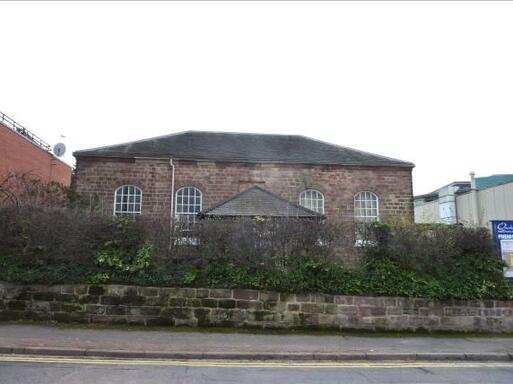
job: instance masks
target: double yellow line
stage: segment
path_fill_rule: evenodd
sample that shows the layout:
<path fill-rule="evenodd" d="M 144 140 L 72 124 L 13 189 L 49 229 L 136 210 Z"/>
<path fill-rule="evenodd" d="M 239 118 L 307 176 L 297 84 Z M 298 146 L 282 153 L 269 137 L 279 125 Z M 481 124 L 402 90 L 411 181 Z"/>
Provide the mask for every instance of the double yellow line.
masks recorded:
<path fill-rule="evenodd" d="M 0 362 L 55 364 L 103 365 L 137 366 L 210 367 L 241 368 L 297 368 L 301 369 L 352 368 L 375 369 L 421 368 L 502 368 L 506 367 L 513 368 L 513 362 L 421 362 L 417 361 L 377 362 L 362 361 L 330 362 L 266 361 L 236 361 L 202 360 L 163 360 L 153 359 L 149 360 L 139 359 L 111 359 L 79 357 L 62 357 L 7 355 L 0 355 Z"/>

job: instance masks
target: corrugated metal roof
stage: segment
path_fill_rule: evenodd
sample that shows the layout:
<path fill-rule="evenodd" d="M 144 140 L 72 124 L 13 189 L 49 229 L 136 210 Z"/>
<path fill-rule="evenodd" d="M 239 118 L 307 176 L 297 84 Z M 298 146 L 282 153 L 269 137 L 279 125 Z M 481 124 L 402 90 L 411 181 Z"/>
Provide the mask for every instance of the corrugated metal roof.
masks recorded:
<path fill-rule="evenodd" d="M 218 216 L 228 216 L 232 217 L 241 216 L 252 217 L 256 216 L 271 217 L 294 217 L 311 218 L 320 217 L 324 216 L 316 212 L 300 206 L 278 196 L 258 186 L 255 186 L 247 190 L 236 195 L 222 203 L 202 213 L 202 215 L 207 217 Z"/>
<path fill-rule="evenodd" d="M 74 156 L 78 158 L 86 156 L 91 157 L 172 157 L 179 160 L 228 161 L 245 162 L 267 162 L 309 164 L 329 164 L 348 165 L 413 167 L 412 163 L 361 151 L 324 142 L 302 136 L 292 135 L 257 134 L 191 131 L 121 144 L 74 152 Z"/>
<path fill-rule="evenodd" d="M 486 177 L 479 177 L 475 178 L 476 184 L 476 190 L 482 190 L 497 186 L 503 184 L 513 182 L 513 174 L 496 174 L 498 175 L 493 175 Z"/>

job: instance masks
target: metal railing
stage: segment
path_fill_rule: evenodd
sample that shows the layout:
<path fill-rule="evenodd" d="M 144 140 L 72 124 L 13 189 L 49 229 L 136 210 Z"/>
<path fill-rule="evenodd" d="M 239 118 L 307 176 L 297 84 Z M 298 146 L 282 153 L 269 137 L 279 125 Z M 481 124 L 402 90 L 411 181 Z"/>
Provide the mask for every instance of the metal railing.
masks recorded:
<path fill-rule="evenodd" d="M 8 116 L 1 112 L 0 113 L 0 123 L 9 128 L 15 132 L 23 136 L 46 151 L 51 151 L 51 146 L 39 137 L 18 123 Z"/>

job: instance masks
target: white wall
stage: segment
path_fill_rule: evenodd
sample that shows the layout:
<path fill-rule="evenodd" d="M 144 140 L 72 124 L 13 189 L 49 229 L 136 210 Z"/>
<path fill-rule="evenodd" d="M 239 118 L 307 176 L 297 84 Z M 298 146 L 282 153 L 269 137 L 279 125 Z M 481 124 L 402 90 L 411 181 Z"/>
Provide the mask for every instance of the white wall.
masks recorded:
<path fill-rule="evenodd" d="M 462 195 L 458 195 L 456 198 L 456 207 L 458 219 L 458 222 L 466 225 L 471 226 L 473 222 L 473 218 L 475 215 L 473 211 L 472 198 L 472 194 L 469 192 Z"/>
<path fill-rule="evenodd" d="M 437 200 L 429 202 L 423 203 L 414 206 L 414 217 L 416 223 L 436 223 L 440 222 L 439 202 Z"/>
<path fill-rule="evenodd" d="M 490 188 L 477 192 L 478 199 L 479 219 L 478 226 L 490 227 L 490 220 L 513 220 L 513 183 L 509 183 Z M 465 225 L 473 225 L 473 217 L 475 217 L 472 207 L 472 193 L 468 193 L 457 196 L 456 203 L 459 221 Z"/>

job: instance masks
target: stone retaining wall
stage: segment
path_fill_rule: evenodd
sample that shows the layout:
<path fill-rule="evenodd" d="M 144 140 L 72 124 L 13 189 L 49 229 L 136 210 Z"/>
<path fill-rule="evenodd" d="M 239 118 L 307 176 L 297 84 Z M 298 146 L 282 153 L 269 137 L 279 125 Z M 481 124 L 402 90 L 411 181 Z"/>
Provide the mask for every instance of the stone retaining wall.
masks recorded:
<path fill-rule="evenodd" d="M 120 285 L 61 285 L 57 286 L 23 285 L 0 282 L 0 320 L 32 319 L 65 322 L 141 324 L 145 325 L 250 327 L 265 328 L 316 328 L 339 329 L 436 330 L 501 332 L 513 332 L 513 301 L 487 300 L 453 301 L 434 301 L 416 298 L 347 296 L 318 294 L 289 294 L 251 290 L 140 287 Z"/>

